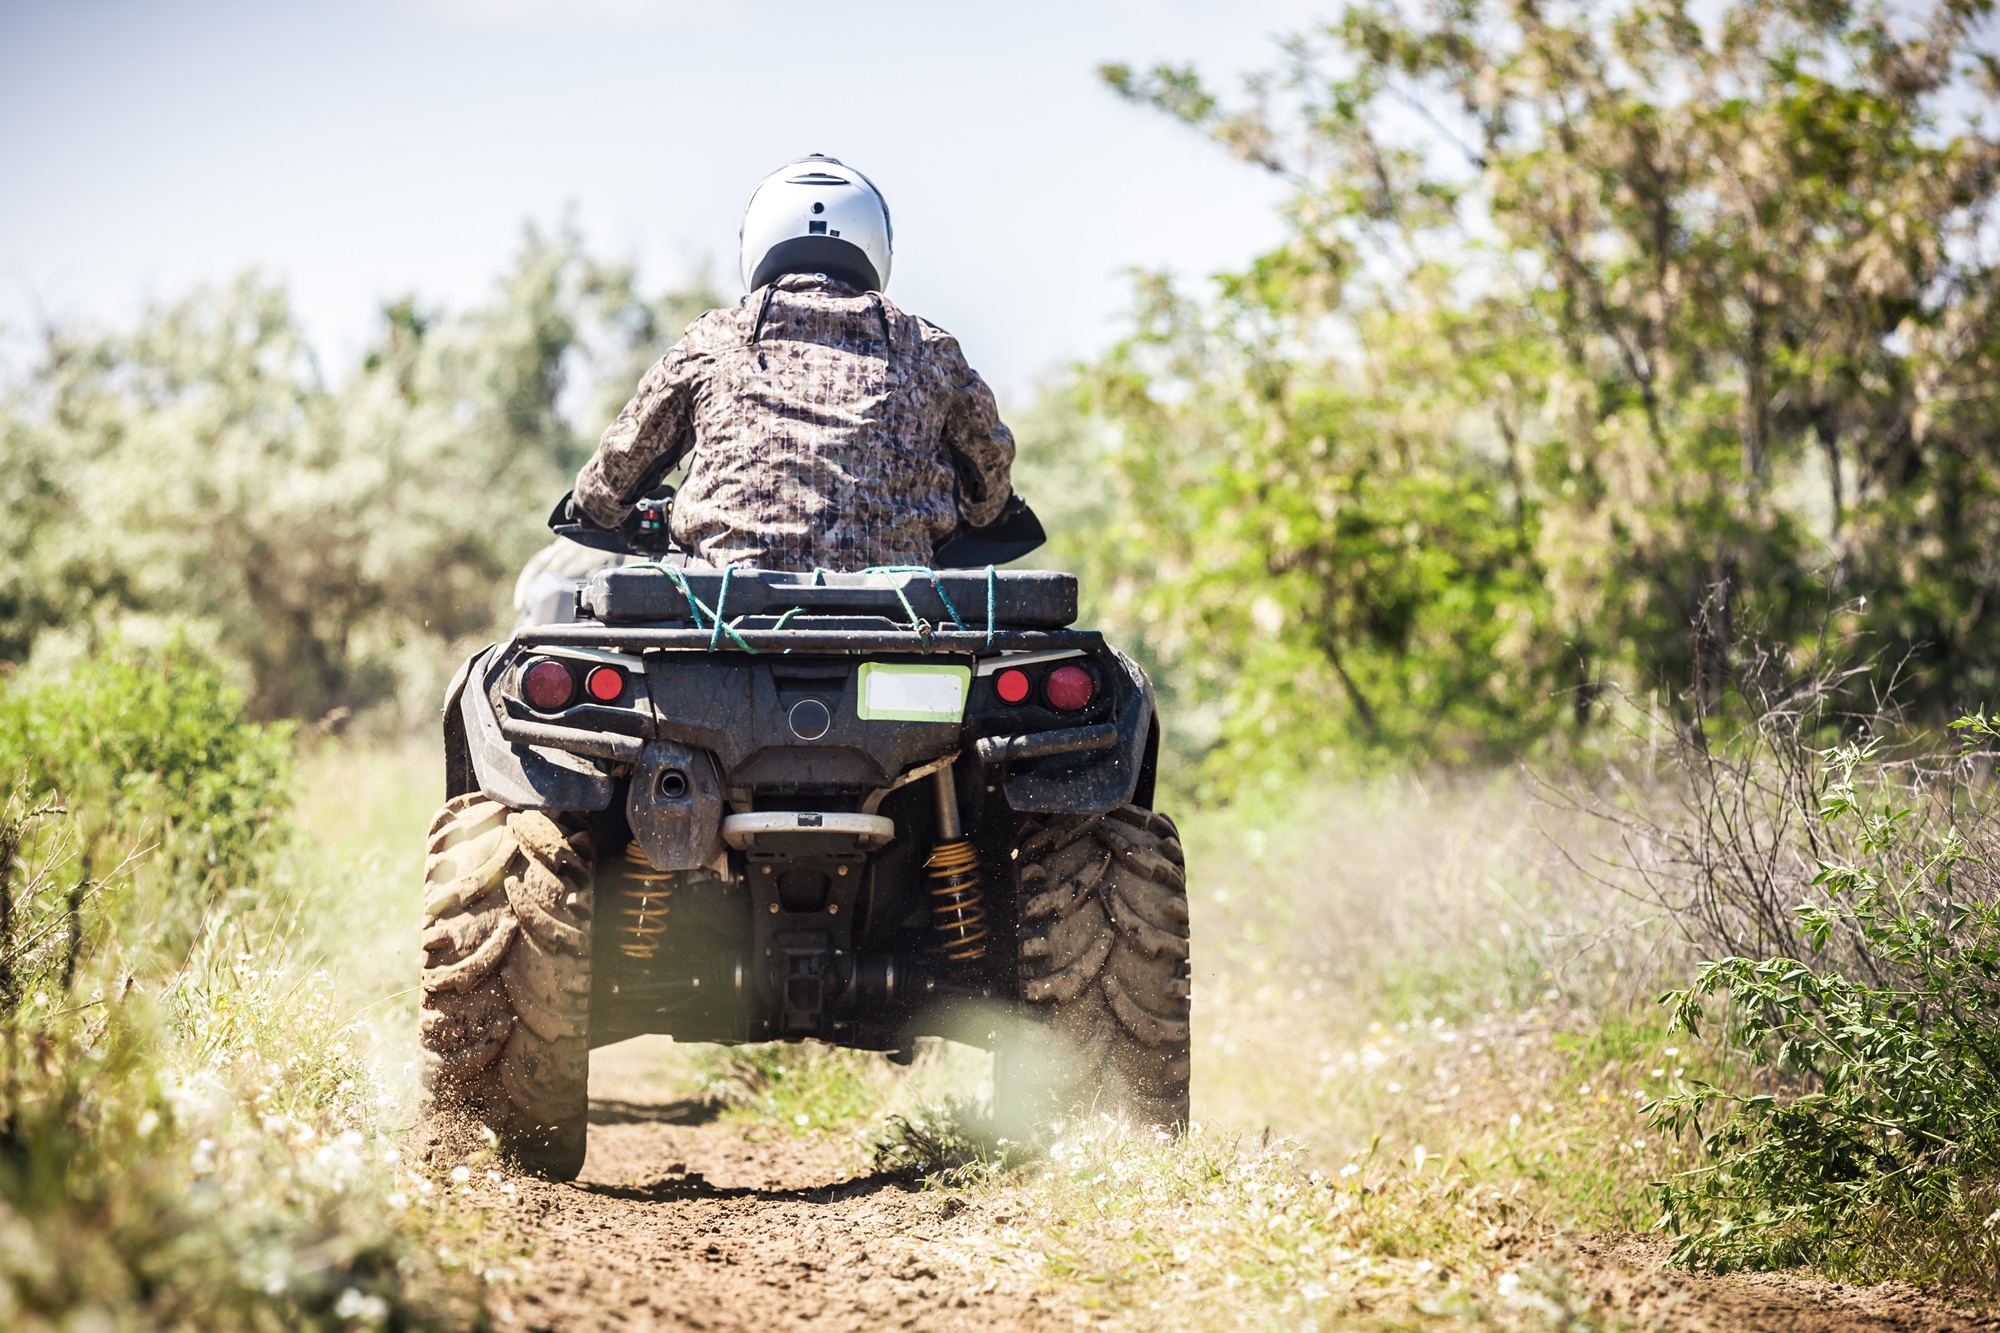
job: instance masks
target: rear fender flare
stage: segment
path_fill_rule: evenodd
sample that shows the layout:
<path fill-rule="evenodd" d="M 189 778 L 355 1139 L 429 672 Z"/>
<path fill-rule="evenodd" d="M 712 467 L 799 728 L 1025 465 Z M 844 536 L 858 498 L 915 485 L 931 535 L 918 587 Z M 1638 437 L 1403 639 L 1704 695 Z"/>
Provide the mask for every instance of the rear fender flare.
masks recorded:
<path fill-rule="evenodd" d="M 496 646 L 490 646 L 467 662 L 447 696 L 445 729 L 448 785 L 458 780 L 515 810 L 533 809 L 587 812 L 603 811 L 611 805 L 615 786 L 606 766 L 582 756 L 508 741 L 501 733 L 490 693 L 504 665 L 504 653 Z M 460 770 L 453 772 L 454 729 L 464 756 Z"/>
<path fill-rule="evenodd" d="M 462 663 L 447 686 L 442 711 L 445 770 L 445 797 L 447 801 L 477 789 L 478 785 L 474 772 L 467 739 L 467 729 L 461 707 L 461 696 L 474 663 L 494 646 L 490 645 Z"/>
<path fill-rule="evenodd" d="M 1000 781 L 1009 806 L 1018 813 L 1099 815 L 1136 799 L 1144 787 L 1147 800 L 1151 799 L 1152 760 L 1157 750 L 1156 703 L 1152 685 L 1139 665 L 1121 651 L 1111 649 L 1112 658 L 1125 675 L 1120 701 L 1112 719 L 1117 728 L 1117 739 L 1110 747 L 1065 758 L 1036 761 L 1025 771 L 1007 771 Z"/>

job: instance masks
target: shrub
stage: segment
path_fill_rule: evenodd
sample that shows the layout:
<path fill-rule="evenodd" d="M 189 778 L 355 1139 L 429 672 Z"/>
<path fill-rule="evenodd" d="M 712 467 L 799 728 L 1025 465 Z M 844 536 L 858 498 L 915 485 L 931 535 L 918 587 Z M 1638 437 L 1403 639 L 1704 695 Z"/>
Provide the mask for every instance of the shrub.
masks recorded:
<path fill-rule="evenodd" d="M 629 268 L 592 260 L 572 233 L 543 237 L 531 230 L 489 301 L 450 317 L 406 299 L 385 307 L 374 343 L 358 361 L 321 368 L 283 287 L 249 273 L 224 287 L 195 289 L 112 331 L 57 323 L 30 363 L 0 371 L 0 611 L 0 661 L 29 661 L 47 634 L 96 634 L 150 617 L 192 625 L 244 674 L 254 716 L 313 719 L 388 703 L 393 691 L 430 707 L 465 639 L 491 630 L 522 560 L 549 539 L 541 520 L 645 369 L 701 310 L 722 302 L 702 286 L 654 296 L 641 293 Z"/>
<path fill-rule="evenodd" d="M 1689 987 L 1663 997 L 1679 1027 L 1698 1032 L 1708 999 L 1723 1000 L 1723 1037 L 1759 1070 L 1748 1090 L 1694 1082 L 1653 1104 L 1653 1123 L 1666 1133 L 1699 1133 L 1706 1160 L 1661 1185 L 1662 1226 L 1674 1232 L 1677 1261 L 1721 1270 L 1810 1264 L 1863 1279 L 1897 1276 L 1992 1290 L 2000 1281 L 2000 1002 L 2000 909 L 1995 892 L 2000 843 L 1990 822 L 1991 791 L 1972 765 L 1889 761 L 1880 740 L 1849 741 L 1819 752 L 1803 793 L 1817 806 L 1809 829 L 1816 853 L 1809 900 L 1796 905 L 1799 955 L 1729 956 L 1703 966 Z M 1980 713 L 1956 724 L 1976 743 L 2000 739 L 2000 727 Z"/>
<path fill-rule="evenodd" d="M 872 1149 L 873 1169 L 949 1188 L 972 1184 L 1028 1158 L 1032 1147 L 999 1137 L 988 1108 L 970 1099 L 956 1098 L 908 1113 L 890 1115 Z"/>
<path fill-rule="evenodd" d="M 152 655 L 122 650 L 86 660 L 69 680 L 16 689 L 0 697 L 0 813 L 0 1327 L 38 1331 L 82 1327 L 226 1330 L 462 1327 L 471 1316 L 470 1285 L 448 1276 L 399 1216 L 420 1215 L 428 1184 L 404 1172 L 382 1112 L 386 1099 L 332 1002 L 329 984 L 295 953 L 284 908 L 270 906 L 265 856 L 284 836 L 287 733 L 247 723 L 213 663 L 180 645 Z M 228 894 L 242 895 L 227 913 L 208 910 Z M 160 847 L 125 857 L 138 837 Z"/>
<path fill-rule="evenodd" d="M 67 678 L 21 685 L 0 694 L 0 792 L 17 786 L 28 802 L 52 801 L 74 812 L 73 830 L 86 857 L 99 868 L 119 863 L 132 848 L 155 848 L 118 906 L 143 915 L 145 925 L 168 952 L 183 951 L 204 909 L 229 887 L 245 885 L 284 837 L 292 754 L 289 728 L 246 721 L 241 694 L 230 686 L 218 662 L 179 640 L 157 651 L 118 646 L 83 658 Z"/>

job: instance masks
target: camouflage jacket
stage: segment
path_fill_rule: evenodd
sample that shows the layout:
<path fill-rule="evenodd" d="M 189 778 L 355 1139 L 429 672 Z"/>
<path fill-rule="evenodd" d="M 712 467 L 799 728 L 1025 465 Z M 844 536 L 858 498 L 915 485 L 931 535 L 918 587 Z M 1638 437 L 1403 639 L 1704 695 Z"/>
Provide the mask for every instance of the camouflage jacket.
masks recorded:
<path fill-rule="evenodd" d="M 995 519 L 1009 496 L 1014 443 L 987 386 L 967 363 L 955 338 L 882 298 L 815 275 L 787 275 L 751 294 L 737 308 L 710 311 L 648 372 L 577 478 L 575 501 L 594 522 L 613 527 L 627 515 L 646 471 L 661 460 L 688 463 L 674 508 L 673 535 L 695 558 L 713 565 L 745 562 L 781 571 L 928 563 L 962 518 L 977 526 Z"/>

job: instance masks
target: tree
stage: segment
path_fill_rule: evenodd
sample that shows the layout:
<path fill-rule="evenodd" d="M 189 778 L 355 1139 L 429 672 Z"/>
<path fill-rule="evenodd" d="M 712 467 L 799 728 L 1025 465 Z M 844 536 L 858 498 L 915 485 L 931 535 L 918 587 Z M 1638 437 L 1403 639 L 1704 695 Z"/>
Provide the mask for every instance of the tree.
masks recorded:
<path fill-rule="evenodd" d="M 190 623 L 247 672 L 253 714 L 307 718 L 383 702 L 414 679 L 426 682 L 464 637 L 488 632 L 504 614 L 515 570 L 547 537 L 542 521 L 589 449 L 565 399 L 579 378 L 594 416 L 638 379 L 633 362 L 657 356 L 709 299 L 699 290 L 646 299 L 627 270 L 591 261 L 572 235 L 550 240 L 531 233 L 495 301 L 452 320 L 424 315 L 411 300 L 388 307 L 380 341 L 343 383 L 326 384 L 279 287 L 250 276 L 154 310 L 125 333 L 50 332 L 40 359 L 0 407 L 0 465 L 11 529 L 0 543 L 0 659 L 23 660 L 49 632 L 94 635 L 155 620 Z"/>
<path fill-rule="evenodd" d="M 1518 749 L 1538 735 L 1588 722 L 1604 684 L 1667 689 L 1692 719 L 1717 707 L 1746 627 L 1806 651 L 1868 638 L 1915 651 L 1917 703 L 1939 713 L 2000 683 L 2000 609 L 1991 605 L 2000 522 L 1994 249 L 1996 66 L 1973 40 L 1987 2 L 1889 9 L 1805 0 L 1743 0 L 1697 8 L 1669 0 L 1558 7 L 1519 0 L 1454 0 L 1422 8 L 1364 2 L 1286 47 L 1283 67 L 1251 78 L 1240 104 L 1225 104 L 1189 68 L 1104 69 L 1112 87 L 1206 132 L 1243 159 L 1292 180 L 1291 239 L 1199 304 L 1147 285 L 1138 331 L 1092 373 L 1101 409 L 1123 429 L 1132 541 L 1160 556 L 1159 618 L 1189 645 L 1221 653 L 1234 733 L 1447 757 Z"/>

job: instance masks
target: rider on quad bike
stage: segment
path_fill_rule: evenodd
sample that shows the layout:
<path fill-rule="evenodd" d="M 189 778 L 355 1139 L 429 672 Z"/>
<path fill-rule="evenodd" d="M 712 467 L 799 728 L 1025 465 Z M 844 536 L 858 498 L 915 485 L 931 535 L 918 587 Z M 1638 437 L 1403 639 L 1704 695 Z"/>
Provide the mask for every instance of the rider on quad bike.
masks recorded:
<path fill-rule="evenodd" d="M 752 196 L 742 226 L 742 276 L 751 293 L 736 308 L 709 312 L 649 371 L 578 477 L 574 497 L 581 515 L 602 528 L 619 528 L 652 483 L 683 459 L 689 466 L 673 505 L 672 536 L 691 557 L 716 567 L 742 563 L 780 571 L 926 565 L 959 527 L 992 524 L 1009 498 L 1014 442 L 984 381 L 969 367 L 955 339 L 886 299 L 893 236 L 887 206 L 865 176 L 829 158 L 811 156 L 764 180 Z"/>
<path fill-rule="evenodd" d="M 744 302 L 703 316 L 646 376 L 550 519 L 557 535 L 621 558 L 461 668 L 446 697 L 447 803 L 430 826 L 424 899 L 423 1076 L 427 1116 L 481 1121 L 520 1164 L 554 1178 L 574 1177 L 585 1155 L 588 1049 L 643 1033 L 724 1042 L 815 1039 L 907 1057 L 918 1034 L 948 1035 L 996 1049 L 996 1114 L 1016 1124 L 1080 1097 L 1167 1127 L 1187 1119 L 1188 901 L 1174 824 L 1151 809 L 1160 730 L 1145 674 L 1092 631 L 1076 630 L 1073 575 L 996 569 L 1042 543 L 1040 524 L 1009 486 L 1014 444 L 988 390 L 948 335 L 883 298 L 892 253 L 888 207 L 865 175 L 818 155 L 781 168 L 754 191 L 743 221 Z"/>

